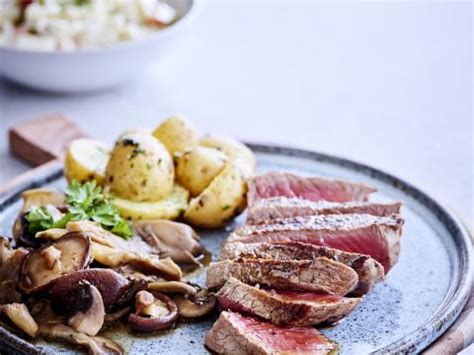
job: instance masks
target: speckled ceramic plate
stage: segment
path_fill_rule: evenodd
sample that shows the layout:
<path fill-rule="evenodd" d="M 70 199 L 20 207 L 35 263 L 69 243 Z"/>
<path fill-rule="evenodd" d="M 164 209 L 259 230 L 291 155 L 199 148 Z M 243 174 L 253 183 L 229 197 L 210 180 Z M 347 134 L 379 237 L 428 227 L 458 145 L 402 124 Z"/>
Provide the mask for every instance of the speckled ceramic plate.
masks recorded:
<path fill-rule="evenodd" d="M 405 203 L 402 212 L 406 221 L 402 241 L 400 261 L 389 274 L 385 282 L 378 284 L 357 309 L 335 328 L 323 329 L 323 333 L 339 344 L 342 354 L 391 353 L 411 353 L 420 351 L 429 345 L 451 325 L 459 314 L 468 297 L 472 272 L 471 244 L 468 232 L 456 218 L 437 202 L 416 188 L 399 179 L 365 165 L 323 154 L 293 149 L 258 145 L 250 145 L 258 156 L 258 171 L 283 170 L 303 174 L 342 178 L 375 186 L 380 190 L 374 196 L 374 200 L 386 201 L 399 200 Z M 105 335 L 115 340 L 130 354 L 208 354 L 203 344 L 205 334 L 213 324 L 214 318 L 200 323 L 180 323 L 176 329 L 165 334 L 150 336 L 139 336 L 127 333 L 124 329 L 106 331 Z M 40 174 L 18 187 L 0 201 L 0 234 L 10 235 L 12 223 L 21 205 L 19 194 L 22 190 L 40 186 L 64 187 L 61 169 L 58 165 Z M 0 340 L 9 351 L 29 354 L 42 352 L 52 354 L 77 352 L 78 348 L 70 347 L 64 344 L 38 341 L 33 344 L 0 327 Z M 214 232 L 202 232 L 202 242 L 216 257 L 220 246 L 230 231 L 237 223 L 242 223 L 242 216 L 225 230 Z M 194 276 L 200 282 L 204 282 L 204 273 Z"/>

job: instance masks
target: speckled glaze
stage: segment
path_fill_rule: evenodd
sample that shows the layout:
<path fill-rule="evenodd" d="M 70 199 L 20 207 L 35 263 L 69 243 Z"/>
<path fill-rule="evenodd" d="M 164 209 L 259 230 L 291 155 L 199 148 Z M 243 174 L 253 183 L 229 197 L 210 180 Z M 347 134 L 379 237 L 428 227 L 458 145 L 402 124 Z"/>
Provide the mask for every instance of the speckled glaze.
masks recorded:
<path fill-rule="evenodd" d="M 369 353 L 394 354 L 419 352 L 430 344 L 452 324 L 465 304 L 469 293 L 472 274 L 471 244 L 468 232 L 456 218 L 438 203 L 416 188 L 401 180 L 378 170 L 352 161 L 312 152 L 287 148 L 250 144 L 251 148 L 257 153 L 259 172 L 274 170 L 284 170 L 301 174 L 341 178 L 374 186 L 380 190 L 371 199 L 382 202 L 397 200 L 403 201 L 402 214 L 406 221 L 402 241 L 400 261 L 391 271 L 384 282 L 377 285 L 356 310 L 337 326 L 321 330 L 325 335 L 338 343 L 342 354 L 364 354 Z M 152 336 L 133 335 L 123 328 L 107 331 L 103 334 L 117 341 L 127 353 L 140 354 L 208 354 L 203 344 L 205 334 L 211 327 L 215 319 L 197 323 L 180 323 L 174 331 Z M 0 200 L 0 234 L 10 235 L 13 220 L 20 207 L 19 193 L 25 189 L 41 186 L 63 187 L 65 183 L 62 178 L 61 168 L 57 167 L 18 187 L 7 196 Z M 47 343 L 38 340 L 34 345 L 0 327 L 0 348 L 15 353 L 45 353 L 49 354 L 76 353 L 78 349 L 59 343 Z M 203 244 L 213 253 L 213 260 L 217 258 L 219 249 L 225 238 L 243 219 L 242 215 L 224 230 L 211 232 L 201 231 Z M 206 275 L 202 272 L 191 277 L 196 281 L 203 282 Z"/>

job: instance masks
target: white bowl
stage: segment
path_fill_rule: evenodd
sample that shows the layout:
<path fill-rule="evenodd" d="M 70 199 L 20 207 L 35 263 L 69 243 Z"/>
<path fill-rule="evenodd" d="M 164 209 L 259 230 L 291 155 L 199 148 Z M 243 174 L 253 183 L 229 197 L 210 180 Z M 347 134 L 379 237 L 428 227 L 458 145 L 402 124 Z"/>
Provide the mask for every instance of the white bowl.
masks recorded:
<path fill-rule="evenodd" d="M 160 56 L 162 52 L 181 32 L 195 15 L 196 11 L 196 0 L 168 0 L 167 2 L 177 11 L 178 21 L 166 28 L 142 39 L 120 43 L 111 47 L 95 49 L 88 49 L 66 52 L 46 52 L 18 49 L 10 47 L 0 47 L 0 73 L 8 79 L 22 85 L 41 90 L 66 93 L 81 92 L 104 89 L 116 86 L 132 79 L 149 64 Z"/>

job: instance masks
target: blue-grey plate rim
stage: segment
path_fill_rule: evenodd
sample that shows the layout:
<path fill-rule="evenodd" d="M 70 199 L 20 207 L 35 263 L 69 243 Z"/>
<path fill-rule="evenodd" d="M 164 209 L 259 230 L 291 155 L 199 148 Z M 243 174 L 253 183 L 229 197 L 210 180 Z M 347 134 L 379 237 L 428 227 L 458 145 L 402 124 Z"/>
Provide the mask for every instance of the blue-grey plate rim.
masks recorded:
<path fill-rule="evenodd" d="M 467 301 L 471 291 L 473 273 L 472 258 L 472 242 L 469 232 L 456 216 L 440 203 L 413 185 L 401 179 L 381 170 L 353 160 L 318 152 L 269 144 L 246 143 L 252 150 L 258 153 L 266 153 L 330 163 L 359 172 L 387 183 L 409 195 L 424 205 L 435 214 L 448 230 L 458 246 L 459 267 L 453 271 L 453 278 L 449 289 L 444 300 L 436 312 L 425 324 L 406 336 L 377 351 L 381 354 L 394 353 L 413 353 L 422 351 L 432 343 L 447 330 L 458 317 Z M 0 213 L 19 198 L 22 191 L 40 186 L 56 180 L 63 175 L 62 166 L 59 161 L 29 180 L 21 182 L 5 195 L 0 197 Z M 43 350 L 0 326 L 0 349 L 12 354 L 42 354 Z"/>

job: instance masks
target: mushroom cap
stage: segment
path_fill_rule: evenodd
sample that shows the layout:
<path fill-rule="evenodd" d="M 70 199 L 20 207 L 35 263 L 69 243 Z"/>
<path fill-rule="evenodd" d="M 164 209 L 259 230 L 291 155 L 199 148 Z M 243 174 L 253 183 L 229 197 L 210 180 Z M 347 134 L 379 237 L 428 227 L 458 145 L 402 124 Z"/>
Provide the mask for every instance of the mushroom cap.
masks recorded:
<path fill-rule="evenodd" d="M 153 291 L 143 291 L 141 292 L 151 293 L 156 300 L 154 301 L 159 300 L 161 304 L 164 304 L 168 311 L 168 313 L 160 317 L 142 315 L 135 313 L 130 314 L 128 318 L 128 322 L 133 330 L 140 332 L 151 332 L 155 331 L 168 329 L 172 328 L 175 324 L 178 318 L 178 309 L 174 301 L 168 297 L 163 294 Z M 137 298 L 141 295 L 137 294 Z"/>
<path fill-rule="evenodd" d="M 145 288 L 145 283 L 132 282 L 118 273 L 112 270 L 103 268 L 92 268 L 74 272 L 60 277 L 54 281 L 50 291 L 50 298 L 56 310 L 66 312 L 70 311 L 70 304 L 69 299 L 74 292 L 79 282 L 86 281 L 97 288 L 102 297 L 105 309 L 107 312 L 132 300 L 136 292 L 140 289 Z"/>
<path fill-rule="evenodd" d="M 217 302 L 216 297 L 214 293 L 210 293 L 207 289 L 202 289 L 195 294 L 179 295 L 174 298 L 179 310 L 179 315 L 185 318 L 199 318 L 209 314 L 215 309 Z"/>
<path fill-rule="evenodd" d="M 91 242 L 88 234 L 77 232 L 72 232 L 65 235 L 56 241 L 34 251 L 27 255 L 23 262 L 20 275 L 19 289 L 28 294 L 35 293 L 46 289 L 50 286 L 52 281 L 63 275 L 67 274 L 71 272 L 83 269 L 88 266 L 91 261 Z M 53 262 L 50 258 L 56 258 Z"/>

